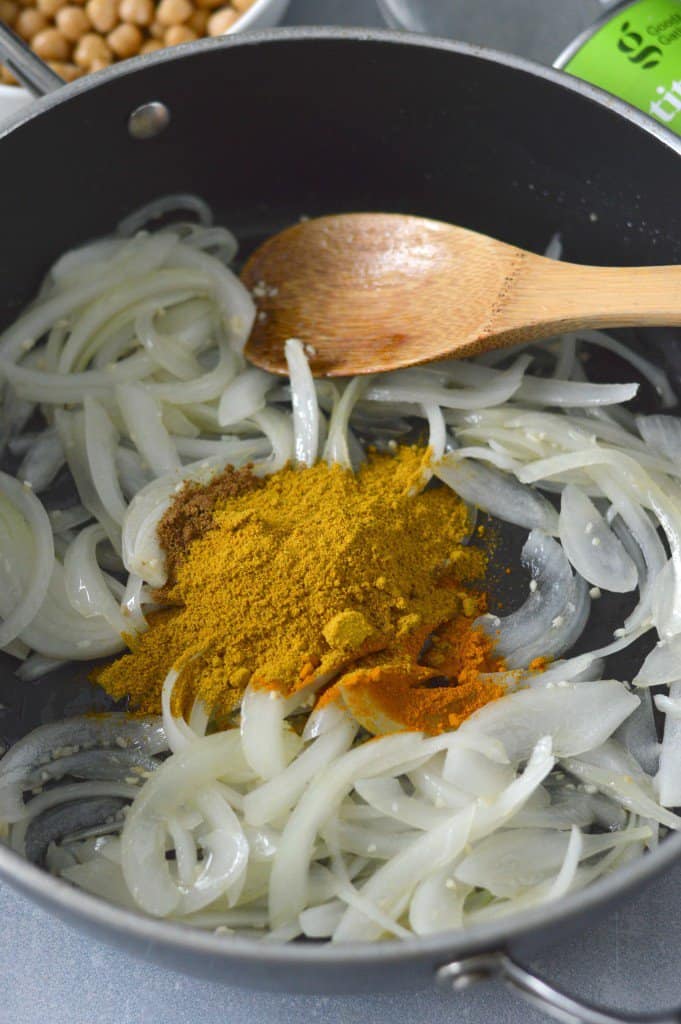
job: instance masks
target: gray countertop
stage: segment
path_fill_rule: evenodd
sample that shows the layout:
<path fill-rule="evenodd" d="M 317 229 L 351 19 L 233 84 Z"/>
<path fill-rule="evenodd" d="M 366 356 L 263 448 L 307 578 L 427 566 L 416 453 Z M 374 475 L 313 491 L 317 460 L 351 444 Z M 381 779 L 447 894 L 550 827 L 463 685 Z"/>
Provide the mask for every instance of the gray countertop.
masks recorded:
<path fill-rule="evenodd" d="M 433 990 L 391 995 L 330 997 L 261 994 L 197 980 L 136 960 L 82 935 L 0 884 L 0 1024 L 196 1024 L 422 1024 L 541 1024 L 546 1018 L 491 982 L 459 995 L 445 995 Z M 620 910 L 591 925 L 562 944 L 554 946 L 533 964 L 541 973 L 581 997 L 631 1009 L 651 1010 L 681 1002 L 681 980 L 678 967 L 681 929 L 681 863 Z"/>
<path fill-rule="evenodd" d="M 280 1020 L 292 1024 L 404 1024 L 422 1020 L 432 1024 L 538 1024 L 547 1019 L 492 983 L 453 997 L 431 991 L 368 997 L 305 997 L 254 993 L 200 981 L 125 956 L 73 930 L 0 883 L 0 1024 L 185 1024 L 196 1021 L 205 1024 L 277 1024 Z M 681 934 L 681 864 L 617 912 L 589 926 L 577 936 L 547 951 L 534 967 L 580 996 L 631 1009 L 652 1010 L 681 1001 L 681 981 L 677 965 Z M 292 0 L 288 24 L 320 23 L 373 26 L 382 24 L 372 0 Z"/>

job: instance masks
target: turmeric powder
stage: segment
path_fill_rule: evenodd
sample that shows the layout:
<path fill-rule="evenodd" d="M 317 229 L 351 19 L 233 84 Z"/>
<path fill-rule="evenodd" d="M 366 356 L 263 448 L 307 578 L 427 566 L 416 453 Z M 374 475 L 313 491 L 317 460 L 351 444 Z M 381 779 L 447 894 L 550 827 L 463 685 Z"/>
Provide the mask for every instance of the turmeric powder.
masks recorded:
<path fill-rule="evenodd" d="M 350 665 L 371 665 L 370 656 L 405 657 L 415 661 L 426 637 L 479 604 L 474 591 L 462 587 L 484 577 L 486 556 L 482 548 L 464 546 L 470 532 L 469 514 L 463 502 L 447 487 L 423 488 L 423 468 L 429 452 L 420 446 L 402 446 L 392 455 L 373 452 L 357 473 L 321 463 L 307 469 L 288 467 L 256 483 L 247 470 L 228 470 L 229 478 L 215 481 L 206 491 L 191 485 L 178 494 L 158 530 L 167 555 L 169 578 L 159 597 L 167 607 L 149 616 L 149 631 L 127 639 L 131 652 L 96 673 L 96 679 L 113 697 L 129 696 L 131 709 L 158 713 L 162 685 L 167 672 L 188 650 L 197 653 L 182 672 L 182 708 L 199 697 L 220 721 L 238 706 L 246 684 L 274 687 L 287 694 L 321 676 L 332 676 Z"/>
<path fill-rule="evenodd" d="M 319 703 L 339 702 L 345 705 L 367 731 L 376 734 L 412 729 L 436 734 L 458 727 L 464 719 L 488 702 L 504 695 L 505 688 L 488 678 L 489 674 L 506 670 L 504 660 L 494 655 L 492 638 L 474 625 L 475 617 L 485 609 L 485 595 L 460 594 L 466 607 L 453 619 L 431 633 L 425 646 L 421 635 L 415 648 L 411 643 L 403 646 L 398 642 L 375 656 L 363 659 L 360 667 L 353 667 L 327 690 Z"/>

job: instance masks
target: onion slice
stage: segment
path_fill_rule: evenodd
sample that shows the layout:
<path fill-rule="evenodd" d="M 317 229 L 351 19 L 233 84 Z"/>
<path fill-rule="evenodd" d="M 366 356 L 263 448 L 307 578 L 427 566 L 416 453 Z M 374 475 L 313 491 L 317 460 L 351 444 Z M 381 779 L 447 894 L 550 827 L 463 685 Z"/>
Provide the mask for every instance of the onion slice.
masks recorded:
<path fill-rule="evenodd" d="M 29 539 L 25 550 L 21 551 L 5 549 L 0 551 L 8 566 L 12 565 L 18 555 L 21 561 L 16 574 L 26 574 L 26 582 L 22 589 L 21 597 L 16 606 L 6 612 L 0 625 L 0 648 L 4 648 L 18 637 L 31 624 L 47 596 L 54 560 L 54 545 L 50 521 L 44 507 L 29 487 L 4 473 L 0 473 L 0 502 L 4 501 L 8 507 L 6 513 L 21 516 L 29 532 Z M 0 503 L 0 520 L 2 517 L 2 508 Z"/>
<path fill-rule="evenodd" d="M 565 553 L 577 572 L 589 582 L 608 591 L 623 593 L 633 590 L 638 583 L 638 574 L 634 563 L 619 540 L 609 527 L 591 500 L 577 486 L 569 485 L 563 490 L 560 515 L 560 539 Z"/>
<path fill-rule="evenodd" d="M 465 501 L 502 520 L 531 530 L 538 529 L 550 534 L 558 533 L 558 517 L 552 505 L 538 492 L 519 483 L 515 477 L 469 459 L 462 459 L 455 450 L 433 465 L 433 474 L 450 487 Z"/>

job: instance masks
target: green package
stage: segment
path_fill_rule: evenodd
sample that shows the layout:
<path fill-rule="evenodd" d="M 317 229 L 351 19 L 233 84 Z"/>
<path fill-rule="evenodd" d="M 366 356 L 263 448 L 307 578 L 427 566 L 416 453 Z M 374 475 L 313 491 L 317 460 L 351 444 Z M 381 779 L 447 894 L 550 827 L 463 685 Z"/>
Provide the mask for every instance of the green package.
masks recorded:
<path fill-rule="evenodd" d="M 681 136 L 681 0 L 636 0 L 636 2 L 624 5 L 592 34 L 580 48 L 562 64 L 564 71 L 600 87 L 625 100 Z"/>

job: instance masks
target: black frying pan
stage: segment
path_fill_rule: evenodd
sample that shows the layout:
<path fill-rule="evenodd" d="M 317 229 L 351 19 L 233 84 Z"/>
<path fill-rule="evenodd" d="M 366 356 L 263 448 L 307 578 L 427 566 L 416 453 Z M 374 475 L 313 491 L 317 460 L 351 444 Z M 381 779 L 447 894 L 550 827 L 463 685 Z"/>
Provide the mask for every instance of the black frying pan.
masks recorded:
<path fill-rule="evenodd" d="M 189 191 L 202 195 L 239 237 L 245 250 L 301 216 L 353 210 L 404 211 L 455 222 L 540 252 L 556 229 L 562 232 L 568 258 L 577 262 L 618 265 L 681 262 L 681 142 L 635 110 L 563 74 L 470 47 L 385 33 L 335 30 L 285 31 L 204 41 L 132 61 L 56 90 L 0 132 L 0 225 L 3 241 L 0 271 L 0 326 L 10 321 L 31 295 L 52 259 L 69 247 L 107 231 L 129 210 L 163 193 Z M 81 893 L 0 847 L 0 873 L 33 898 L 99 936 L 181 970 L 242 984 L 299 991 L 370 991 L 430 985 L 437 978 L 454 988 L 491 975 L 501 976 L 555 1014 L 606 1024 L 624 1018 L 577 1005 L 517 965 L 567 928 L 578 927 L 668 864 L 681 850 L 680 836 L 665 841 L 659 850 L 559 903 L 473 930 L 403 943 L 341 947 L 306 945 L 272 947 L 142 917 Z M 74 686 L 16 684 L 7 664 L 0 669 L 0 731 L 3 741 L 77 707 Z M 663 331 L 650 341 L 678 384 L 681 350 Z M 681 1009 L 646 1020 L 681 1021 Z"/>

